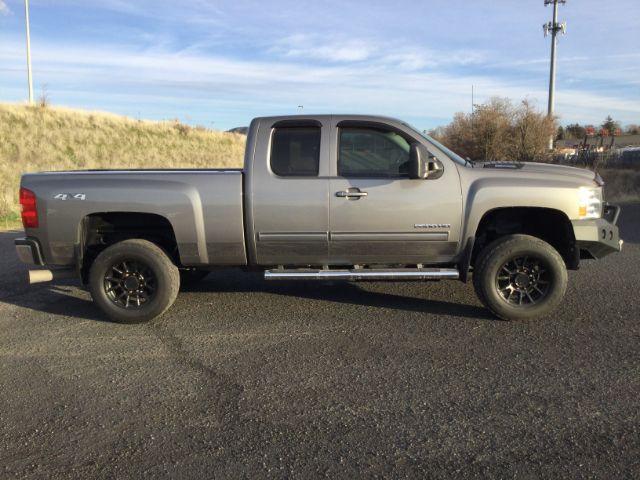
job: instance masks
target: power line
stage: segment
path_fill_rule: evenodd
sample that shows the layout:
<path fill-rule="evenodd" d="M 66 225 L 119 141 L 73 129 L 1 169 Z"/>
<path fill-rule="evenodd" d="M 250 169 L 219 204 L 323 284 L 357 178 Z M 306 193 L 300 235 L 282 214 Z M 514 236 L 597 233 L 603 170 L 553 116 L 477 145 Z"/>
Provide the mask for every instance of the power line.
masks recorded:
<path fill-rule="evenodd" d="M 544 24 L 543 27 L 545 37 L 551 33 L 551 48 L 550 71 L 548 103 L 548 116 L 552 117 L 554 113 L 555 89 L 556 63 L 556 59 L 557 37 L 558 33 L 565 34 L 566 32 L 566 22 L 558 23 L 558 4 L 566 4 L 566 0 L 544 0 L 544 5 L 546 6 L 552 4 L 553 6 L 553 17 L 552 21 Z M 549 141 L 549 150 L 553 149 L 554 136 L 552 135 Z"/>

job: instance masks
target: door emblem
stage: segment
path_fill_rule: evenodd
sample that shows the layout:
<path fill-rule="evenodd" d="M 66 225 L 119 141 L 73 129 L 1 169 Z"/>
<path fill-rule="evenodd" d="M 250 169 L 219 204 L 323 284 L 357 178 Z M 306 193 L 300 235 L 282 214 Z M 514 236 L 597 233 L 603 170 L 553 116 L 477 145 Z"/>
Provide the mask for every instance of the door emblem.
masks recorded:
<path fill-rule="evenodd" d="M 421 223 L 417 223 L 419 224 L 414 224 L 414 228 L 419 229 L 449 229 L 451 228 L 451 224 L 439 224 Z"/>

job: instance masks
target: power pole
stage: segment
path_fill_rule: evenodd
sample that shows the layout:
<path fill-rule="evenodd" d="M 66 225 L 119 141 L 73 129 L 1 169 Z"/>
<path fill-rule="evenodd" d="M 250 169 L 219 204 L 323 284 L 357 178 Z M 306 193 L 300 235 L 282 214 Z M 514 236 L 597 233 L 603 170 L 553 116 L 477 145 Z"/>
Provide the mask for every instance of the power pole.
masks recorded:
<path fill-rule="evenodd" d="M 26 43 L 27 61 L 28 83 L 29 104 L 34 105 L 33 85 L 31 59 L 30 28 L 29 13 L 29 0 L 25 0 L 25 11 L 26 33 Z"/>
<path fill-rule="evenodd" d="M 566 22 L 558 23 L 558 4 L 566 4 L 566 0 L 544 0 L 544 5 L 553 4 L 553 20 L 543 25 L 545 37 L 549 34 L 551 34 L 551 49 L 550 72 L 549 86 L 548 105 L 548 116 L 551 118 L 554 114 L 555 87 L 556 65 L 556 57 L 557 37 L 558 33 L 564 34 L 566 31 Z M 549 141 L 549 150 L 552 150 L 554 145 L 554 136 L 552 135 Z"/>

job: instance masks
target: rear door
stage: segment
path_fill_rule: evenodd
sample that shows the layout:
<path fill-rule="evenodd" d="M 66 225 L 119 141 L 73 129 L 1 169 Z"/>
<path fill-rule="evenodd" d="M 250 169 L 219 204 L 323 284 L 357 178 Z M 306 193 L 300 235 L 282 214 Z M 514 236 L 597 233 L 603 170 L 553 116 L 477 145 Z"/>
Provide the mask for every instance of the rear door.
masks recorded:
<path fill-rule="evenodd" d="M 249 250 L 253 257 L 251 262 L 261 265 L 325 265 L 328 257 L 328 149 L 330 138 L 330 116 L 319 119 L 307 119 L 300 118 L 289 120 L 261 119 L 253 159 L 253 166 L 249 169 L 248 176 L 251 211 L 249 220 L 252 224 L 253 238 L 247 239 L 254 244 Z"/>
<path fill-rule="evenodd" d="M 438 157 L 445 167 L 441 177 L 430 179 L 410 179 L 408 175 L 409 148 L 412 143 L 418 140 L 399 128 L 380 123 L 336 120 L 333 126 L 333 140 L 337 148 L 330 183 L 330 238 L 329 247 L 330 263 L 347 265 L 384 263 L 393 264 L 441 263 L 450 261 L 455 256 L 460 238 L 461 209 L 462 204 L 458 171 L 452 161 L 446 157 Z"/>

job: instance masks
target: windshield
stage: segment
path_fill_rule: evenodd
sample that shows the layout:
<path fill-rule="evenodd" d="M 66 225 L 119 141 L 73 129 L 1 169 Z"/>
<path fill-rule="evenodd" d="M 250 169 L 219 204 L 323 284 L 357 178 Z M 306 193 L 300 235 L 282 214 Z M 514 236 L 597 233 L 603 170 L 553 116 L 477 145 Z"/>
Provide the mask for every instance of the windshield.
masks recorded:
<path fill-rule="evenodd" d="M 462 165 L 466 165 L 470 163 L 470 162 L 466 160 L 437 141 L 430 136 L 420 131 L 411 125 L 405 124 L 406 126 L 440 150 L 451 159 L 457 163 Z"/>

